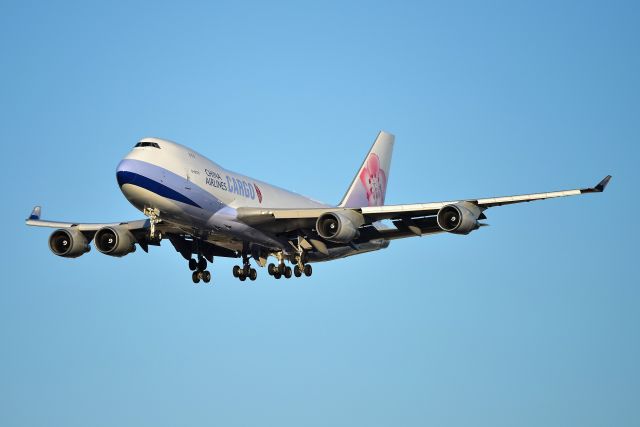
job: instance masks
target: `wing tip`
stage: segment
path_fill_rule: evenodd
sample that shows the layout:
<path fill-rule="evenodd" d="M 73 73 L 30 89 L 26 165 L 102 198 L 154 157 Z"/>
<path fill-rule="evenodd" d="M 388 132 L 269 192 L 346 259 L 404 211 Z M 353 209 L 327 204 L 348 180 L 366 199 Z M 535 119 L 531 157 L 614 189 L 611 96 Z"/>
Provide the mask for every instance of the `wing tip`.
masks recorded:
<path fill-rule="evenodd" d="M 41 214 L 41 206 L 37 205 L 39 206 L 34 206 L 34 207 L 31 212 L 31 213 L 27 219 L 30 220 L 40 220 Z"/>
<path fill-rule="evenodd" d="M 600 181 L 594 188 L 596 191 L 597 192 L 602 192 L 605 190 L 609 183 L 612 177 L 611 175 L 608 175 Z"/>
<path fill-rule="evenodd" d="M 600 181 L 596 186 L 589 188 L 588 188 L 581 190 L 581 193 L 600 193 L 604 191 L 608 185 L 612 177 L 611 175 L 608 175 Z"/>

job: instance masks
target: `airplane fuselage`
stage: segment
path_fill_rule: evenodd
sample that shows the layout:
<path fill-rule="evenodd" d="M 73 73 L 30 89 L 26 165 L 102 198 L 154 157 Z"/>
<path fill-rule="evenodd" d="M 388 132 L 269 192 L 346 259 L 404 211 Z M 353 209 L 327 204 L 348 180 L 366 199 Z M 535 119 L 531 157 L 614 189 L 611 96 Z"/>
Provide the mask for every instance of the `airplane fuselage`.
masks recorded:
<path fill-rule="evenodd" d="M 280 241 L 238 220 L 237 207 L 274 208 L 321 208 L 329 206 L 300 195 L 226 169 L 191 149 L 173 142 L 156 138 L 144 138 L 117 166 L 116 176 L 121 190 L 130 203 L 142 212 L 157 211 L 161 219 L 179 226 L 189 233 L 196 233 L 203 238 L 213 241 L 223 238 L 257 242 L 272 247 L 284 247 Z"/>

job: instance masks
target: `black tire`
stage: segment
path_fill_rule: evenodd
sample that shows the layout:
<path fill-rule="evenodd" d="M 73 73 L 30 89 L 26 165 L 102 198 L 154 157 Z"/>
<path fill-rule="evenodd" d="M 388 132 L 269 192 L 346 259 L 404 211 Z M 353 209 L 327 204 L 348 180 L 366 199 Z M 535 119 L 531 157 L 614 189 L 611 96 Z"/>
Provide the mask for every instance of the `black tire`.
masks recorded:
<path fill-rule="evenodd" d="M 205 258 L 199 258 L 198 263 L 198 269 L 202 271 L 206 270 L 207 266 L 207 262 Z"/>
<path fill-rule="evenodd" d="M 250 273 L 251 268 L 249 264 L 245 264 L 243 267 L 243 275 L 246 277 L 248 277 Z"/>
<path fill-rule="evenodd" d="M 211 273 L 207 270 L 205 270 L 202 275 L 203 276 L 202 279 L 205 283 L 209 283 L 211 279 Z"/>
<path fill-rule="evenodd" d="M 276 268 L 275 264 L 271 263 L 270 263 L 267 270 L 269 275 L 273 276 L 276 272 L 277 271 Z"/>
<path fill-rule="evenodd" d="M 190 260 L 189 258 L 189 263 L 188 263 L 190 271 L 194 271 L 197 269 L 198 265 L 197 261 L 195 259 L 191 258 Z"/>
<path fill-rule="evenodd" d="M 295 265 L 293 272 L 294 272 L 295 277 L 300 278 L 302 274 L 302 271 L 298 265 Z"/>
<path fill-rule="evenodd" d="M 249 279 L 252 281 L 255 281 L 257 278 L 257 270 L 251 267 L 249 275 Z"/>
<path fill-rule="evenodd" d="M 243 275 L 242 274 L 239 278 L 240 281 L 244 282 L 247 278 L 247 277 Z"/>
<path fill-rule="evenodd" d="M 288 279 L 292 277 L 292 271 L 291 267 L 287 266 L 285 269 L 284 276 Z"/>
<path fill-rule="evenodd" d="M 240 270 L 241 270 L 239 266 L 237 265 L 235 265 L 232 270 L 233 275 L 236 279 L 237 278 L 240 276 Z"/>
<path fill-rule="evenodd" d="M 281 277 L 281 273 L 277 272 L 272 276 L 276 279 L 280 279 Z"/>
<path fill-rule="evenodd" d="M 199 272 L 195 271 L 192 274 L 192 280 L 194 284 L 196 284 L 200 282 L 200 277 Z"/>
<path fill-rule="evenodd" d="M 304 272 L 305 276 L 310 277 L 312 274 L 313 270 L 311 265 L 310 264 L 306 264 L 304 267 Z"/>
<path fill-rule="evenodd" d="M 278 271 L 282 276 L 285 273 L 286 267 L 284 263 L 278 265 Z"/>

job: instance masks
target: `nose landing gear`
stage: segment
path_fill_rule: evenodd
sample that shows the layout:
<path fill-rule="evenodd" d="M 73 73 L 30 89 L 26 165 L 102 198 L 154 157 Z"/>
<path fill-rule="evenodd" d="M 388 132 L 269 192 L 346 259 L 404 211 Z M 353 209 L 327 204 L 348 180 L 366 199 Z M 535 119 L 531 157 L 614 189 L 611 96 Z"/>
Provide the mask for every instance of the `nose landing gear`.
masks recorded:
<path fill-rule="evenodd" d="M 150 240 L 154 241 L 158 241 L 162 240 L 162 233 L 158 232 L 156 235 L 155 225 L 161 223 L 160 216 L 160 212 L 158 209 L 146 207 L 143 211 L 143 214 L 149 217 L 150 226 L 149 231 L 149 236 Z"/>

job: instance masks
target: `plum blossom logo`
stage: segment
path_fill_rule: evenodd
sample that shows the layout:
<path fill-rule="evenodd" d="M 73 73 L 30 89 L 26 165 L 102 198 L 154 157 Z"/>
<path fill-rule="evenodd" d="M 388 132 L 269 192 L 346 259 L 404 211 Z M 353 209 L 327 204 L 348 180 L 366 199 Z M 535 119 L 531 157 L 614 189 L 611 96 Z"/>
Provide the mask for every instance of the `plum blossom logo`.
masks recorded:
<path fill-rule="evenodd" d="M 371 153 L 365 163 L 360 175 L 360 180 L 366 191 L 366 196 L 370 206 L 379 206 L 383 205 L 385 196 L 387 180 L 385 172 L 380 167 L 380 160 L 376 153 Z"/>

